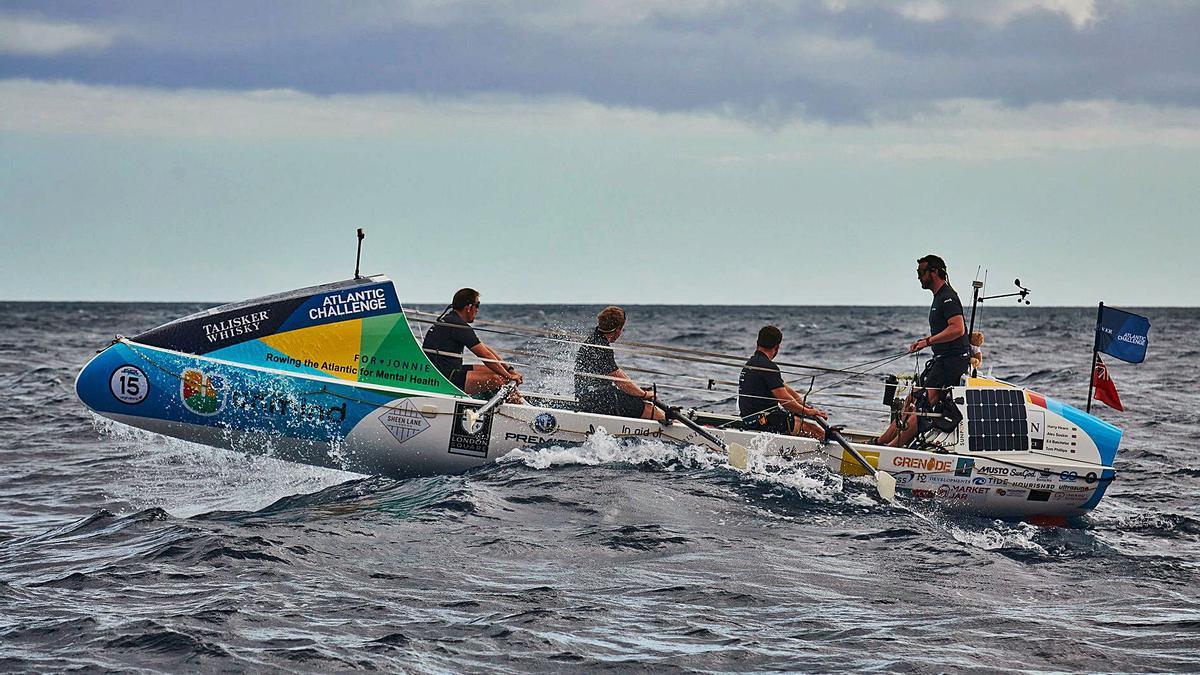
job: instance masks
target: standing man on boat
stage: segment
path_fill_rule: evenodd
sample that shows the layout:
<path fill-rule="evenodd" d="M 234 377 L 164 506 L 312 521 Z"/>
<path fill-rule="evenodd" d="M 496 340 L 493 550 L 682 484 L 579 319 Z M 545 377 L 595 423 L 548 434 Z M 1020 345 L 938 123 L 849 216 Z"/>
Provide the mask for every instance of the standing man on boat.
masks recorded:
<path fill-rule="evenodd" d="M 597 325 L 592 334 L 578 350 L 575 366 L 575 391 L 581 411 L 623 417 L 650 419 L 662 421 L 666 419 L 663 411 L 653 404 L 654 393 L 638 386 L 617 366 L 611 344 L 621 337 L 626 321 L 626 315 L 622 307 L 608 306 L 597 315 Z"/>
<path fill-rule="evenodd" d="M 816 424 L 803 420 L 803 416 L 828 419 L 827 413 L 806 404 L 798 393 L 784 382 L 779 368 L 774 362 L 781 349 L 782 331 L 771 324 L 760 329 L 757 339 L 756 350 L 746 363 L 740 375 L 738 405 L 744 429 L 751 431 L 761 431 L 779 434 L 802 435 L 820 439 L 824 438 L 824 431 Z"/>
<path fill-rule="evenodd" d="M 949 283 L 946 263 L 937 255 L 930 254 L 918 259 L 917 276 L 922 288 L 931 291 L 933 298 L 929 314 L 930 335 L 917 340 L 909 346 L 908 353 L 915 353 L 927 347 L 932 349 L 933 355 L 916 381 L 915 397 L 924 397 L 928 404 L 925 408 L 931 410 L 936 406 L 944 389 L 958 385 L 970 364 L 970 348 L 965 329 L 963 308 L 958 295 Z M 908 420 L 903 430 L 898 431 L 894 421 L 877 440 L 878 444 L 902 447 L 908 444 L 918 431 L 917 418 L 913 413 L 915 396 L 911 395 L 904 405 Z"/>
<path fill-rule="evenodd" d="M 426 333 L 422 346 L 434 366 L 459 389 L 470 395 L 495 391 L 508 382 L 523 383 L 523 377 L 516 369 L 504 363 L 498 354 L 480 340 L 470 325 L 476 319 L 481 306 L 479 292 L 471 288 L 462 288 L 455 293 L 451 303 Z M 469 349 L 484 362 L 473 366 L 464 365 L 462 355 L 463 348 Z"/>

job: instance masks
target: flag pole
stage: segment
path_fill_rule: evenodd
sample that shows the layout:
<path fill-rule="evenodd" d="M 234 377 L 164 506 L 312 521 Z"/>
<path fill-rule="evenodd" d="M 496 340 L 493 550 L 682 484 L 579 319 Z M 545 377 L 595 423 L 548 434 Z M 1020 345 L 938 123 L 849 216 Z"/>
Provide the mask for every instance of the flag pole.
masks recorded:
<path fill-rule="evenodd" d="M 1098 307 L 1096 328 L 1094 329 L 1093 342 L 1093 355 L 1089 377 L 1089 388 L 1086 408 L 1086 412 L 1090 414 L 1090 410 L 1093 397 L 1098 354 L 1098 328 L 1102 319 L 1104 305 L 1101 301 Z"/>

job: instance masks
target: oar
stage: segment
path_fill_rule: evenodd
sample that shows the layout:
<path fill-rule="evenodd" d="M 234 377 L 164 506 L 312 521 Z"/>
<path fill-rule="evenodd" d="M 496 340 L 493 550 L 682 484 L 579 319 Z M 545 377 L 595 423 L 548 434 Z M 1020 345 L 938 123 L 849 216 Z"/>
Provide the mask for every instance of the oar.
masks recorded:
<path fill-rule="evenodd" d="M 477 425 L 480 419 L 489 414 L 497 406 L 506 399 L 513 390 L 518 386 L 516 382 L 508 382 L 499 389 L 496 394 L 479 408 L 469 408 L 464 411 L 464 416 L 467 423 L 465 430 L 473 434 L 478 432 L 479 428 Z"/>
<path fill-rule="evenodd" d="M 895 501 L 896 482 L 894 477 L 888 472 L 878 470 L 867 462 L 858 451 L 850 445 L 838 430 L 831 428 L 821 417 L 811 417 L 824 431 L 827 439 L 831 438 L 835 441 L 855 459 L 865 470 L 875 478 L 879 495 L 885 501 L 891 503 Z"/>
<path fill-rule="evenodd" d="M 740 470 L 745 470 L 747 466 L 747 448 L 737 443 L 726 444 L 705 430 L 699 425 L 685 416 L 663 404 L 656 399 L 650 399 L 654 406 L 662 410 L 668 419 L 680 422 L 706 440 L 711 445 L 728 454 L 728 462 L 731 466 Z"/>

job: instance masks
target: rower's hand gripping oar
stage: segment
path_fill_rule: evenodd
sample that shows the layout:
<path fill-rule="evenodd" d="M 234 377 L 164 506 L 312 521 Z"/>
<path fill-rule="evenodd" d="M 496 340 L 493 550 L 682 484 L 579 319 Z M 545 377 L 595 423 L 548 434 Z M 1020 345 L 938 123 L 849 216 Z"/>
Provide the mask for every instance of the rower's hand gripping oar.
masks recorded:
<path fill-rule="evenodd" d="M 496 394 L 479 408 L 469 408 L 464 411 L 465 424 L 464 430 L 472 434 L 478 433 L 482 426 L 481 420 L 508 397 L 518 386 L 518 382 L 508 382 L 499 389 Z"/>
<path fill-rule="evenodd" d="M 737 443 L 725 443 L 679 412 L 663 404 L 655 398 L 650 400 L 652 404 L 664 412 L 668 419 L 682 423 L 709 443 L 728 455 L 728 464 L 740 470 L 745 470 L 747 465 L 747 448 Z"/>
<path fill-rule="evenodd" d="M 889 472 L 878 470 L 872 466 L 863 458 L 861 454 L 850 445 L 837 429 L 832 428 L 821 417 L 810 417 L 824 430 L 826 439 L 832 439 L 836 442 L 846 451 L 870 474 L 875 478 L 878 492 L 881 498 L 885 501 L 891 503 L 895 502 L 895 496 L 896 484 L 895 479 Z"/>

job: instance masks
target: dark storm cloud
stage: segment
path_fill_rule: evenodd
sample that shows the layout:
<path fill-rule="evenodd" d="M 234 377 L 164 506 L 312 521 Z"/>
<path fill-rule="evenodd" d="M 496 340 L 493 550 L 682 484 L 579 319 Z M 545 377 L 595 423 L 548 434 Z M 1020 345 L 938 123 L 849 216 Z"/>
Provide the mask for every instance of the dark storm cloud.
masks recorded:
<path fill-rule="evenodd" d="M 110 48 L 37 55 L 0 54 L 0 76 L 159 88 L 294 89 L 319 94 L 398 92 L 431 95 L 486 93 L 576 96 L 599 103 L 664 111 L 718 110 L 772 124 L 798 116 L 844 124 L 908 115 L 942 99 L 991 98 L 1012 106 L 1096 99 L 1190 107 L 1200 105 L 1200 2 L 1097 3 L 1093 19 L 1080 25 L 1064 13 L 1042 10 L 1019 12 L 1001 22 L 951 10 L 937 21 L 902 17 L 897 3 L 851 2 L 837 11 L 825 3 L 713 3 L 709 6 L 659 2 L 646 12 L 632 3 L 440 3 L 124 3 L 15 3 L 6 4 L 0 16 L 101 27 L 117 33 Z"/>

